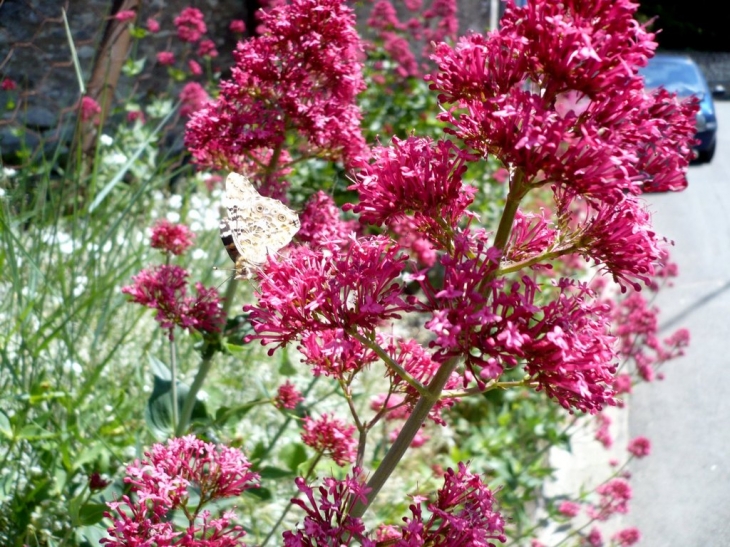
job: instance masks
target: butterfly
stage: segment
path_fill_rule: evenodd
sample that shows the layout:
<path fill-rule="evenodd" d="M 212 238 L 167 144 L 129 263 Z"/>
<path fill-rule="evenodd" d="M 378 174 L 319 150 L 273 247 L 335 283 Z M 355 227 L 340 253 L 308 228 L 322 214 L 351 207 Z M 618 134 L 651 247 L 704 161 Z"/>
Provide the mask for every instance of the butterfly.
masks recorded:
<path fill-rule="evenodd" d="M 235 264 L 235 279 L 252 279 L 254 270 L 265 262 L 267 257 L 288 244 L 301 227 L 298 214 L 276 199 L 261 196 L 247 177 L 236 173 L 230 173 L 226 179 L 226 191 L 224 202 L 229 217 L 220 221 L 220 233 L 222 241 L 229 255 Z"/>

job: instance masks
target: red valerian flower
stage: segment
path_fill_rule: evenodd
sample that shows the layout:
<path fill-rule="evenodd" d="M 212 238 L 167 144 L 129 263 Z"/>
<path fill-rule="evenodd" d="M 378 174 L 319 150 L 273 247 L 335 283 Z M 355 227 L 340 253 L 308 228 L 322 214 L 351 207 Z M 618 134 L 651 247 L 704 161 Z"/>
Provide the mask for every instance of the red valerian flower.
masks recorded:
<path fill-rule="evenodd" d="M 132 10 L 121 10 L 114 15 L 114 19 L 115 19 L 121 22 L 133 21 L 136 17 L 136 11 Z"/>
<path fill-rule="evenodd" d="M 628 502 L 632 497 L 632 490 L 628 482 L 622 478 L 615 478 L 598 487 L 596 491 L 601 497 L 598 507 L 591 507 L 588 515 L 592 518 L 603 521 L 607 520 L 611 516 L 616 513 L 625 514 L 628 512 Z"/>
<path fill-rule="evenodd" d="M 453 256 L 444 255 L 441 260 L 445 269 L 442 287 L 436 290 L 425 276 L 418 277 L 427 299 L 425 306 L 433 315 L 425 326 L 436 334 L 434 359 L 440 362 L 453 357 L 462 357 L 480 388 L 488 380 L 498 378 L 506 367 L 512 368 L 523 362 L 526 371 L 537 385 L 537 391 L 543 390 L 567 409 L 577 409 L 594 413 L 607 404 L 615 404 L 611 383 L 616 370 L 614 345 L 615 339 L 609 332 L 608 308 L 597 302 L 587 286 L 564 279 L 557 283 L 559 294 L 552 302 L 538 307 L 534 300 L 539 288 L 529 277 L 509 283 L 503 278 L 493 278 L 499 262 L 499 251 L 488 245 L 484 232 L 466 232 L 455 237 Z"/>
<path fill-rule="evenodd" d="M 602 203 L 596 206 L 594 210 L 588 212 L 589 218 L 585 219 L 580 228 L 580 237 L 579 252 L 587 259 L 592 259 L 604 269 L 609 272 L 625 293 L 628 284 L 638 291 L 642 288 L 636 279 L 648 285 L 652 282 L 654 274 L 654 265 L 660 257 L 660 250 L 658 239 L 651 227 L 649 214 L 639 201 L 631 196 L 626 196 L 612 204 Z"/>
<path fill-rule="evenodd" d="M 208 31 L 204 21 L 204 14 L 198 9 L 189 7 L 182 10 L 179 16 L 175 17 L 174 23 L 177 28 L 177 35 L 182 41 L 191 43 L 196 42 Z"/>
<path fill-rule="evenodd" d="M 210 98 L 204 88 L 198 82 L 188 82 L 182 89 L 179 96 L 181 101 L 180 112 L 181 116 L 185 117 L 189 117 L 205 107 L 208 103 Z"/>
<path fill-rule="evenodd" d="M 213 41 L 208 39 L 200 42 L 197 53 L 201 57 L 208 57 L 213 58 L 218 57 L 218 52 L 215 45 Z"/>
<path fill-rule="evenodd" d="M 419 231 L 424 233 L 433 241 L 439 243 L 448 238 L 445 232 L 456 227 L 473 200 L 476 189 L 462 184 L 462 178 L 467 168 L 464 160 L 473 158 L 464 155 L 448 140 L 434 142 L 427 138 L 410 137 L 403 141 L 394 138 L 391 147 L 375 147 L 372 153 L 374 160 L 372 164 L 364 167 L 358 174 L 356 183 L 349 189 L 358 190 L 360 203 L 343 207 L 360 214 L 360 221 L 378 225 L 391 223 L 411 215 Z"/>
<path fill-rule="evenodd" d="M 596 301 L 592 292 L 583 284 L 563 279 L 558 284 L 561 293 L 555 300 L 541 307 L 536 316 L 522 333 L 525 337 L 520 351 L 526 360 L 525 369 L 539 384 L 538 391 L 543 390 L 568 410 L 577 409 L 595 414 L 606 405 L 616 405 L 612 381 L 617 369 L 615 345 L 615 338 L 610 333 L 610 319 L 607 308 Z"/>
<path fill-rule="evenodd" d="M 615 204 L 625 192 L 638 193 L 647 188 L 680 189 L 686 186 L 686 172 L 694 136 L 694 113 L 697 107 L 691 100 L 681 103 L 665 92 L 646 94 L 637 69 L 644 66 L 656 47 L 652 36 L 632 18 L 638 5 L 627 0 L 599 0 L 595 2 L 531 2 L 520 8 L 510 1 L 497 33 L 462 37 L 455 48 L 439 43 L 432 57 L 440 69 L 429 77 L 432 88 L 440 92 L 439 101 L 453 105 L 439 117 L 450 124 L 448 130 L 476 151 L 497 156 L 504 164 L 521 171 L 531 185 L 553 184 L 579 193 L 592 200 Z"/>
<path fill-rule="evenodd" d="M 515 216 L 508 244 L 505 251 L 505 259 L 515 263 L 532 258 L 545 252 L 552 246 L 556 239 L 557 231 L 549 223 L 543 211 L 540 215 L 525 213 L 518 210 Z"/>
<path fill-rule="evenodd" d="M 234 33 L 240 34 L 244 33 L 246 28 L 245 26 L 245 22 L 242 20 L 232 20 L 230 24 L 229 25 L 229 30 Z"/>
<path fill-rule="evenodd" d="M 303 443 L 320 453 L 329 456 L 337 465 L 342 466 L 355 461 L 357 454 L 357 441 L 353 436 L 356 430 L 355 425 L 349 425 L 329 414 L 324 414 L 316 419 L 305 417 L 301 438 Z"/>
<path fill-rule="evenodd" d="M 155 444 L 144 458 L 128 466 L 125 482 L 131 486 L 131 493 L 107 504 L 111 510 L 104 514 L 114 522 L 101 543 L 111 547 L 123 547 L 131 545 L 192 545 L 201 543 L 217 547 L 232 547 L 240 545 L 245 532 L 242 527 L 231 524 L 235 514 L 231 511 L 225 512 L 221 518 L 212 518 L 211 512 L 200 509 L 211 501 L 238 496 L 246 490 L 258 487 L 258 475 L 250 471 L 251 464 L 239 450 L 202 441 L 191 435 L 169 440 L 167 445 Z M 192 516 L 186 528 L 178 529 L 171 517 L 172 512 L 183 508 Z M 199 500 L 189 507 L 189 489 L 199 492 Z"/>
<path fill-rule="evenodd" d="M 306 499 L 294 498 L 290 502 L 305 511 L 306 515 L 303 522 L 294 529 L 283 533 L 284 547 L 311 547 L 329 545 L 345 546 L 356 545 L 364 547 L 375 547 L 376 543 L 365 536 L 365 528 L 361 519 L 349 516 L 349 511 L 353 504 L 358 501 L 365 503 L 369 489 L 363 482 L 360 469 L 354 468 L 351 474 L 341 481 L 330 477 L 323 480 L 324 484 L 317 489 L 319 499 L 315 499 L 315 492 L 312 487 L 308 486 L 303 478 L 299 477 L 295 481 L 298 489 Z"/>
<path fill-rule="evenodd" d="M 160 28 L 160 25 L 158 21 L 157 21 L 153 18 L 148 18 L 146 23 L 147 27 L 147 28 L 151 33 L 155 33 L 159 32 Z"/>
<path fill-rule="evenodd" d="M 196 61 L 192 59 L 188 61 L 188 67 L 190 71 L 190 73 L 194 76 L 198 76 L 202 74 L 203 72 L 201 65 Z"/>
<path fill-rule="evenodd" d="M 478 476 L 470 472 L 465 464 L 460 461 L 458 471 L 449 468 L 444 476 L 444 486 L 437 492 L 437 499 L 427 504 L 430 515 L 426 521 L 424 518 L 421 499 L 417 498 L 409 507 L 413 518 L 403 518 L 406 524 L 401 526 L 401 537 L 393 544 L 397 547 L 413 547 L 432 544 L 447 547 L 455 547 L 468 545 L 491 546 L 495 545 L 489 540 L 507 541 L 504 532 L 505 520 L 495 508 L 496 502 L 494 495 Z"/>
<path fill-rule="evenodd" d="M 101 107 L 96 100 L 88 96 L 84 96 L 81 100 L 80 107 L 81 115 L 81 119 L 86 122 L 91 121 L 94 123 L 98 124 L 99 122 L 98 116 L 101 112 Z"/>
<path fill-rule="evenodd" d="M 296 236 L 297 240 L 308 243 L 311 248 L 316 249 L 323 248 L 336 249 L 348 243 L 350 234 L 358 231 L 357 221 L 342 221 L 340 210 L 330 196 L 321 190 L 312 195 L 305 205 L 300 216 L 301 227 Z"/>
<path fill-rule="evenodd" d="M 570 501 L 563 501 L 558 508 L 558 512 L 564 516 L 571 518 L 575 517 L 580 513 L 581 505 L 578 503 Z"/>
<path fill-rule="evenodd" d="M 354 12 L 341 0 L 295 0 L 291 3 L 261 13 L 261 21 L 267 30 L 265 34 L 238 44 L 231 79 L 220 84 L 220 93 L 216 102 L 200 112 L 187 125 L 186 144 L 198 162 L 207 165 L 220 165 L 240 163 L 241 157 L 253 150 L 261 148 L 280 149 L 288 137 L 295 134 L 301 139 L 300 148 L 306 156 L 315 155 L 351 164 L 367 156 L 367 149 L 360 130 L 361 115 L 355 99 L 364 88 L 359 57 L 362 48 L 355 26 Z"/>
<path fill-rule="evenodd" d="M 3 78 L 1 82 L 0 83 L 0 89 L 4 90 L 5 91 L 11 91 L 15 89 L 16 89 L 17 85 L 15 81 L 9 78 Z"/>
<path fill-rule="evenodd" d="M 300 344 L 297 348 L 305 358 L 305 362 L 312 367 L 312 371 L 315 376 L 325 375 L 339 379 L 343 379 L 353 375 L 378 360 L 378 356 L 370 349 L 366 347 L 358 340 L 348 335 L 341 329 L 331 329 L 311 333 L 303 336 Z"/>
<path fill-rule="evenodd" d="M 602 535 L 600 531 L 597 527 L 593 527 L 590 532 L 586 538 L 587 543 L 591 547 L 603 547 L 604 546 Z"/>
<path fill-rule="evenodd" d="M 399 247 L 383 236 L 360 238 L 352 236 L 345 251 L 334 255 L 326 249 L 315 251 L 303 246 L 292 249 L 286 260 L 278 262 L 270 258 L 261 275 L 257 306 L 244 306 L 256 333 L 245 340 L 261 339 L 263 344 L 276 343 L 276 347 L 269 350 L 270 354 L 279 347 L 310 334 L 340 329 L 344 336 L 353 329 L 371 332 L 386 319 L 400 318 L 399 312 L 412 310 L 413 306 L 404 299 L 401 284 L 397 282 L 408 258 Z"/>
<path fill-rule="evenodd" d="M 440 367 L 440 362 L 434 360 L 432 355 L 415 340 L 402 339 L 391 336 L 377 335 L 376 340 L 393 361 L 412 377 L 423 385 L 428 385 Z M 405 395 L 403 401 L 408 416 L 420 398 L 418 391 L 392 370 L 388 369 L 387 375 L 391 378 L 392 393 Z M 429 413 L 428 418 L 440 425 L 447 425 L 442 416 L 442 411 L 454 405 L 454 399 L 444 397 L 434 404 Z M 462 381 L 457 373 L 453 373 L 447 381 L 444 388 L 448 390 L 457 388 Z"/>
<path fill-rule="evenodd" d="M 163 51 L 156 54 L 156 58 L 159 64 L 165 66 L 172 66 L 175 62 L 175 57 L 173 52 L 167 51 Z"/>
<path fill-rule="evenodd" d="M 192 246 L 196 235 L 185 225 L 172 223 L 164 219 L 160 219 L 152 228 L 152 234 L 150 240 L 150 246 L 155 249 L 159 249 L 163 251 L 176 255 L 181 255 Z"/>
<path fill-rule="evenodd" d="M 596 417 L 596 423 L 597 429 L 594 438 L 604 446 L 604 448 L 609 449 L 613 444 L 613 438 L 611 434 L 610 427 L 613 420 L 605 413 L 599 413 Z"/>
<path fill-rule="evenodd" d="M 295 409 L 298 403 L 304 400 L 300 392 L 288 381 L 279 386 L 274 403 L 277 408 L 291 410 Z"/>
<path fill-rule="evenodd" d="M 178 326 L 184 329 L 194 328 L 204 332 L 219 332 L 224 320 L 219 296 L 215 288 L 206 289 L 201 283 L 196 283 L 197 297 L 187 296 L 187 282 L 188 272 L 179 266 L 161 265 L 149 270 L 143 270 L 133 278 L 133 285 L 123 287 L 121 292 L 131 296 L 133 302 L 157 310 L 156 319 L 163 329 L 169 329 L 171 338 L 173 327 Z"/>
<path fill-rule="evenodd" d="M 615 542 L 618 547 L 629 547 L 636 544 L 640 541 L 641 537 L 640 531 L 636 528 L 632 527 L 633 528 L 627 528 L 620 531 L 613 535 L 611 539 Z"/>
<path fill-rule="evenodd" d="M 628 446 L 628 450 L 631 454 L 637 458 L 642 458 L 648 456 L 651 452 L 651 443 L 649 439 L 643 436 L 639 436 L 631 440 Z"/>
<path fill-rule="evenodd" d="M 420 232 L 417 224 L 412 217 L 403 217 L 400 219 L 391 221 L 390 226 L 393 232 L 397 237 L 398 244 L 405 248 L 409 249 L 420 265 L 431 267 L 436 263 L 438 256 L 436 249 L 433 244 L 425 235 Z"/>

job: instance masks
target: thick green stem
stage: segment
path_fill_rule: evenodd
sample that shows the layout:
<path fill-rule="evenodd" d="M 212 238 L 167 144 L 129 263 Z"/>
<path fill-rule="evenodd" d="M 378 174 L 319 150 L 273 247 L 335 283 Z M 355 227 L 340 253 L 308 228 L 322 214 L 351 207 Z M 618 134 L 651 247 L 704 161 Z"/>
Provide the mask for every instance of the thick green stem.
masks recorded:
<path fill-rule="evenodd" d="M 178 437 L 183 435 L 186 431 L 189 425 L 195 403 L 197 399 L 197 394 L 200 390 L 208 373 L 212 367 L 212 354 L 203 359 L 188 393 L 185 399 L 184 403 L 175 432 Z"/>
<path fill-rule="evenodd" d="M 169 337 L 170 351 L 170 363 L 171 385 L 171 393 L 172 403 L 171 407 L 172 417 L 172 430 L 176 433 L 179 424 L 178 407 L 177 380 L 177 373 L 176 350 L 175 342 L 173 338 L 172 330 L 171 328 Z"/>
<path fill-rule="evenodd" d="M 428 395 L 420 398 L 397 438 L 386 454 L 381 463 L 368 482 L 367 486 L 371 489 L 367 496 L 367 503 L 357 502 L 350 513 L 352 517 L 362 517 L 394 470 L 417 434 L 432 408 L 439 399 L 441 393 L 448 379 L 458 364 L 458 358 L 452 358 L 442 364 L 427 388 Z"/>
<path fill-rule="evenodd" d="M 514 173 L 510 182 L 510 188 L 494 242 L 494 246 L 501 251 L 505 249 L 510 236 L 511 231 L 515 216 L 521 201 L 530 189 L 529 185 L 525 183 L 524 176 L 521 170 L 516 170 Z"/>

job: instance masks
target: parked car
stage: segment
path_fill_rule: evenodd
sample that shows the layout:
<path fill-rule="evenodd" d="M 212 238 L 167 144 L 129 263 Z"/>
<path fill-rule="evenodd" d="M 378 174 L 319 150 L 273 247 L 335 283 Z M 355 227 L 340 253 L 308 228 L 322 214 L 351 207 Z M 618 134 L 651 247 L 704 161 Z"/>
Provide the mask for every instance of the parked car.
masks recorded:
<path fill-rule="evenodd" d="M 703 163 L 711 161 L 714 155 L 716 146 L 717 118 L 713 99 L 713 95 L 698 65 L 690 58 L 686 56 L 669 54 L 658 54 L 649 60 L 648 65 L 639 71 L 643 77 L 646 89 L 653 89 L 661 87 L 681 97 L 697 96 L 700 102 L 700 108 L 697 114 L 697 130 L 696 137 L 699 141 L 695 148 L 697 152 L 697 160 Z M 724 94 L 724 88 L 718 87 L 715 91 L 716 95 Z"/>

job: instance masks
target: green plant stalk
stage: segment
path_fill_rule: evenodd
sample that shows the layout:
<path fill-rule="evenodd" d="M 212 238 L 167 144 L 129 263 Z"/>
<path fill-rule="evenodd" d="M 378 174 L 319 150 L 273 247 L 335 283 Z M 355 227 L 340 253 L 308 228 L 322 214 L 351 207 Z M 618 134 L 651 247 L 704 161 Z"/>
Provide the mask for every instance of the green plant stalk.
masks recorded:
<path fill-rule="evenodd" d="M 176 352 L 174 339 L 172 337 L 172 329 L 171 329 L 169 338 L 170 350 L 170 360 L 171 382 L 171 391 L 172 403 L 171 407 L 172 411 L 172 422 L 173 430 L 176 434 L 179 424 L 178 408 L 177 381 L 177 371 Z"/>
<path fill-rule="evenodd" d="M 353 506 L 350 515 L 354 517 L 362 517 L 394 470 L 420 430 L 421 426 L 427 417 L 430 411 L 439 399 L 444 386 L 459 362 L 459 358 L 451 358 L 441 365 L 427 388 L 428 395 L 420 398 L 395 441 L 386 454 L 377 470 L 373 474 L 367 485 L 371 490 L 367 495 L 367 503 L 358 502 Z"/>
<path fill-rule="evenodd" d="M 419 381 L 414 378 L 385 352 L 378 344 L 363 336 L 353 329 L 347 332 L 358 340 L 364 345 L 369 348 L 378 355 L 391 370 L 399 376 L 412 387 L 417 390 L 421 396 L 428 396 L 427 390 Z"/>
<path fill-rule="evenodd" d="M 524 175 L 521 170 L 516 170 L 511 179 L 510 184 L 510 188 L 494 241 L 494 246 L 503 252 L 507 245 L 516 213 L 522 200 L 530 189 L 530 185 L 525 182 Z"/>
<path fill-rule="evenodd" d="M 184 402 L 183 407 L 180 414 L 180 418 L 175 427 L 175 435 L 179 437 L 183 435 L 189 426 L 192 413 L 197 398 L 197 394 L 200 390 L 206 378 L 212 367 L 214 351 L 204 356 Z M 237 285 L 237 281 L 233 278 L 230 278 L 222 303 L 224 317 L 228 317 Z"/>
<path fill-rule="evenodd" d="M 386 454 L 378 468 L 366 485 L 371 489 L 367 496 L 367 503 L 358 502 L 354 505 L 350 514 L 354 517 L 362 517 L 397 466 L 420 429 L 430 411 L 439 399 L 447 381 L 459 362 L 459 358 L 451 358 L 442 364 L 427 388 L 427 394 L 422 395 L 395 441 Z M 525 182 L 524 174 L 519 170 L 514 173 L 510 183 L 510 190 L 508 194 L 495 239 L 494 246 L 503 251 L 506 247 L 511 231 L 515 216 L 521 201 L 530 189 L 530 185 Z"/>

